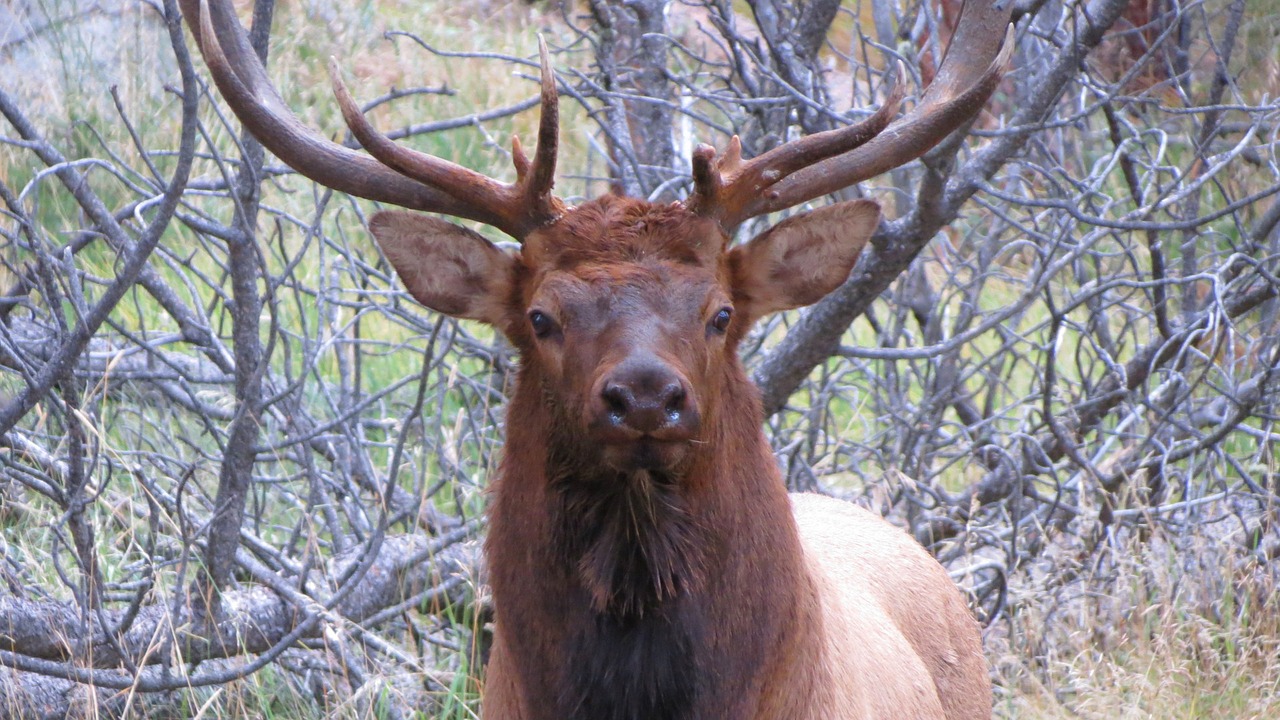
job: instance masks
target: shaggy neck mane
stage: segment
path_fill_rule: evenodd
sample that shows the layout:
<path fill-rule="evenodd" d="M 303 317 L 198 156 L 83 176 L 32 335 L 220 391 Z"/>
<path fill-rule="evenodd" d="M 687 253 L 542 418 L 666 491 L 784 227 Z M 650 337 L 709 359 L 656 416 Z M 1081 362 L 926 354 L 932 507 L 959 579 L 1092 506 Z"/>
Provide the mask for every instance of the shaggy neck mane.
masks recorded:
<path fill-rule="evenodd" d="M 701 552 L 706 543 L 679 488 L 679 479 L 657 471 L 638 470 L 628 473 L 604 470 L 587 477 L 574 471 L 571 464 L 552 453 L 548 460 L 548 475 L 553 522 L 552 533 L 553 552 L 587 591 L 594 611 L 620 620 L 639 619 L 661 603 L 693 590 L 700 584 L 703 572 Z"/>
<path fill-rule="evenodd" d="M 591 457 L 589 449 L 552 438 L 546 454 L 547 501 L 550 507 L 550 556 L 567 576 L 577 581 L 591 605 L 585 622 L 576 623 L 564 648 L 566 673 L 556 701 L 567 720 L 679 720 L 692 717 L 698 693 L 699 647 L 703 646 L 707 612 L 695 599 L 703 596 L 707 539 L 690 505 L 684 476 L 694 468 L 680 468 L 679 475 L 647 470 L 619 472 L 582 460 Z"/>
<path fill-rule="evenodd" d="M 499 616 L 511 633 L 507 639 L 527 685 L 530 717 L 542 720 L 692 720 L 754 702 L 753 669 L 760 658 L 790 644 L 795 613 L 774 610 L 796 607 L 792 578 L 799 550 L 782 484 L 767 468 L 771 458 L 759 427 L 759 410 L 751 392 L 730 392 L 747 384 L 739 367 L 731 362 L 707 395 L 705 432 L 680 465 L 669 471 L 648 470 L 618 471 L 604 464 L 600 447 L 575 430 L 576 424 L 544 389 L 534 367 L 525 366 L 509 412 L 526 420 L 508 428 L 507 456 L 491 515 L 490 546 Z M 764 572 L 780 584 L 768 588 L 744 584 L 753 572 Z"/>

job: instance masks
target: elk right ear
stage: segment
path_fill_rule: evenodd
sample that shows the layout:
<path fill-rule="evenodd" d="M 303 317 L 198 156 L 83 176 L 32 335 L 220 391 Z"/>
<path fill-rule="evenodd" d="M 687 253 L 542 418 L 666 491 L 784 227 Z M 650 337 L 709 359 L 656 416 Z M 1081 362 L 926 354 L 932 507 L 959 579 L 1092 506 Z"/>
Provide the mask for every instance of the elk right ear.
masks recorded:
<path fill-rule="evenodd" d="M 373 215 L 369 222 L 369 228 L 409 292 L 419 302 L 429 308 L 454 317 L 478 320 L 501 327 L 507 293 L 513 282 L 516 260 L 474 231 L 434 217 L 407 211 L 382 211 Z"/>

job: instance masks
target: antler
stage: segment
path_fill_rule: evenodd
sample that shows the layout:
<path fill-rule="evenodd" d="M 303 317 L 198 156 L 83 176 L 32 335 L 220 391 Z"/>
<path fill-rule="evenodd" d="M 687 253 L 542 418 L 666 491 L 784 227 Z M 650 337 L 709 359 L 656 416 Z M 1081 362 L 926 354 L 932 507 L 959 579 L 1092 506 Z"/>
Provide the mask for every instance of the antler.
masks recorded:
<path fill-rule="evenodd" d="M 717 220 L 729 231 L 749 218 L 791 207 L 860 182 L 921 156 L 979 112 L 1001 80 L 1014 46 L 1009 22 L 1012 4 L 1006 0 L 967 0 L 938 74 L 919 103 L 906 115 L 891 123 L 902 98 L 901 66 L 890 98 L 872 117 L 856 125 L 807 136 L 780 146 L 743 164 L 739 138 L 733 136 L 724 155 L 717 159 L 713 147 L 701 145 L 692 157 L 694 189 L 685 204 L 691 211 Z"/>
<path fill-rule="evenodd" d="M 558 97 L 545 43 L 539 38 L 541 65 L 541 115 L 537 148 L 531 165 L 518 139 L 513 137 L 513 161 L 518 177 L 514 184 L 503 183 L 450 162 L 399 146 L 369 126 L 340 80 L 334 64 L 329 65 L 336 93 L 345 121 L 372 158 L 330 141 L 302 123 L 288 108 L 272 84 L 227 0 L 181 0 L 182 8 L 219 91 L 249 132 L 288 165 L 316 182 L 342 192 L 395 205 L 475 220 L 495 227 L 522 241 L 532 230 L 552 222 L 566 210 L 563 202 L 552 194 L 558 141 Z"/>
<path fill-rule="evenodd" d="M 726 227 L 732 227 L 759 212 L 743 215 L 765 195 L 772 193 L 768 188 L 801 169 L 841 153 L 847 152 L 868 142 L 884 131 L 898 110 L 903 96 L 903 84 L 895 78 L 893 90 L 889 99 L 873 116 L 855 125 L 810 135 L 779 146 L 743 164 L 741 142 L 737 134 L 732 137 L 724 154 L 717 158 L 714 147 L 701 143 L 695 150 L 692 157 L 693 191 L 686 201 L 686 207 L 695 213 L 719 220 Z M 899 62 L 898 75 L 905 74 Z"/>

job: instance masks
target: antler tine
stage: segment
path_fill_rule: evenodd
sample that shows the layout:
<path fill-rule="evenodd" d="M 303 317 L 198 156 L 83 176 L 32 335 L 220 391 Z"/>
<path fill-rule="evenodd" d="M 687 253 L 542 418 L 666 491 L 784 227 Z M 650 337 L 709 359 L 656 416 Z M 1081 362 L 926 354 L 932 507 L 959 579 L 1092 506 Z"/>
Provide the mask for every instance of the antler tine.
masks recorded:
<path fill-rule="evenodd" d="M 793 206 L 852 185 L 920 157 L 977 114 L 983 107 L 1002 79 L 1014 49 L 1014 32 L 1009 23 L 1013 3 L 1000 0 L 967 0 L 937 76 L 918 105 L 875 138 L 860 147 L 802 169 L 774 186 L 774 194 L 753 204 L 739 220 Z"/>
<path fill-rule="evenodd" d="M 333 91 L 347 126 L 362 146 L 379 162 L 404 176 L 437 188 L 466 204 L 482 206 L 491 200 L 492 196 L 501 192 L 503 186 L 493 179 L 446 160 L 401 146 L 373 128 L 354 101 L 341 77 L 336 58 L 330 57 L 328 67 Z"/>
<path fill-rule="evenodd" d="M 976 114 L 983 106 L 1000 81 L 1013 49 L 1012 29 L 1009 25 L 1012 3 L 996 0 L 966 0 L 955 32 L 937 76 L 918 105 L 892 124 L 905 87 L 903 69 L 899 67 L 892 95 L 872 118 L 853 126 L 805 137 L 771 150 L 741 166 L 735 173 L 723 166 L 731 152 L 713 164 L 714 151 L 703 145 L 693 157 L 694 190 L 686 204 L 694 212 L 717 219 L 729 232 L 748 218 L 788 208 L 849 186 L 921 156 Z"/>
<path fill-rule="evenodd" d="M 509 185 L 446 160 L 401 146 L 374 129 L 357 106 L 341 78 L 336 59 L 330 58 L 329 69 L 334 92 L 347 125 L 360 143 L 375 159 L 403 175 L 446 192 L 465 205 L 488 209 L 496 219 L 488 222 L 520 240 L 529 232 L 556 219 L 563 211 L 563 203 L 550 192 L 554 182 L 558 129 L 558 100 L 545 41 L 539 36 L 542 71 L 539 140 L 532 167 L 528 164 L 518 138 L 513 137 L 512 157 L 517 173 L 517 183 Z"/>
<path fill-rule="evenodd" d="M 900 61 L 897 65 L 890 96 L 876 113 L 860 123 L 807 136 L 777 147 L 743 164 L 741 160 L 741 144 L 737 135 L 733 136 L 724 155 L 716 160 L 714 148 L 702 144 L 695 150 L 692 161 L 694 189 L 686 203 L 690 211 L 719 220 L 727 227 L 735 226 L 748 216 L 736 219 L 760 198 L 775 195 L 771 187 L 801 169 L 828 158 L 854 149 L 873 139 L 886 128 L 901 106 L 905 85 L 901 79 L 906 73 Z"/>
<path fill-rule="evenodd" d="M 523 195 L 536 215 L 554 218 L 566 211 L 563 202 L 551 194 L 557 161 L 559 120 L 558 107 L 558 93 L 545 38 L 538 34 L 541 81 L 541 114 L 538 135 L 538 142 L 532 167 L 526 157 L 518 136 L 512 135 L 512 155 L 517 174 L 517 183 L 521 186 Z"/>
<path fill-rule="evenodd" d="M 445 160 L 399 147 L 371 127 L 357 108 L 331 63 L 330 69 L 343 114 L 352 131 L 373 157 L 367 156 L 328 140 L 306 126 L 291 112 L 272 85 L 227 0 L 180 0 L 181 6 L 218 88 L 244 125 L 263 145 L 300 173 L 330 188 L 368 199 L 483 222 L 521 239 L 534 229 L 557 218 L 565 206 L 550 193 L 555 168 L 556 128 L 547 129 L 549 105 L 552 125 L 557 122 L 553 79 L 549 99 L 547 89 L 549 69 L 543 69 L 543 119 L 533 175 L 510 186 Z M 518 174 L 523 157 L 515 157 Z M 542 54 L 545 68 L 549 68 L 544 47 Z M 550 133 L 550 144 L 541 140 Z"/>
<path fill-rule="evenodd" d="M 541 72 L 541 114 L 537 146 L 532 174 L 529 181 L 527 192 L 536 197 L 549 197 L 554 181 L 558 150 L 558 135 L 559 123 L 557 86 L 550 64 L 548 49 L 544 38 L 540 33 L 538 37 Z"/>

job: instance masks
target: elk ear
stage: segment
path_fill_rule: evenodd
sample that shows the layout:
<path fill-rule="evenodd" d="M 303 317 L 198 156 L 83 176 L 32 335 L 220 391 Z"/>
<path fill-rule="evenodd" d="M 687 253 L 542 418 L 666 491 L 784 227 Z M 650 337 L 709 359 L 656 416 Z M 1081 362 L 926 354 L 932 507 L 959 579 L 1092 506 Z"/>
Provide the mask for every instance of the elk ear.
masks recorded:
<path fill-rule="evenodd" d="M 501 327 L 506 296 L 512 284 L 516 260 L 474 231 L 437 218 L 407 211 L 384 211 L 373 214 L 368 227 L 411 295 L 424 306 L 454 317 L 478 320 Z"/>
<path fill-rule="evenodd" d="M 846 280 L 862 250 L 880 222 L 880 207 L 875 201 L 856 200 L 831 205 L 786 219 L 745 244 L 730 251 L 728 259 L 732 276 L 735 305 L 753 319 L 775 312 L 809 305 L 819 300 Z"/>

